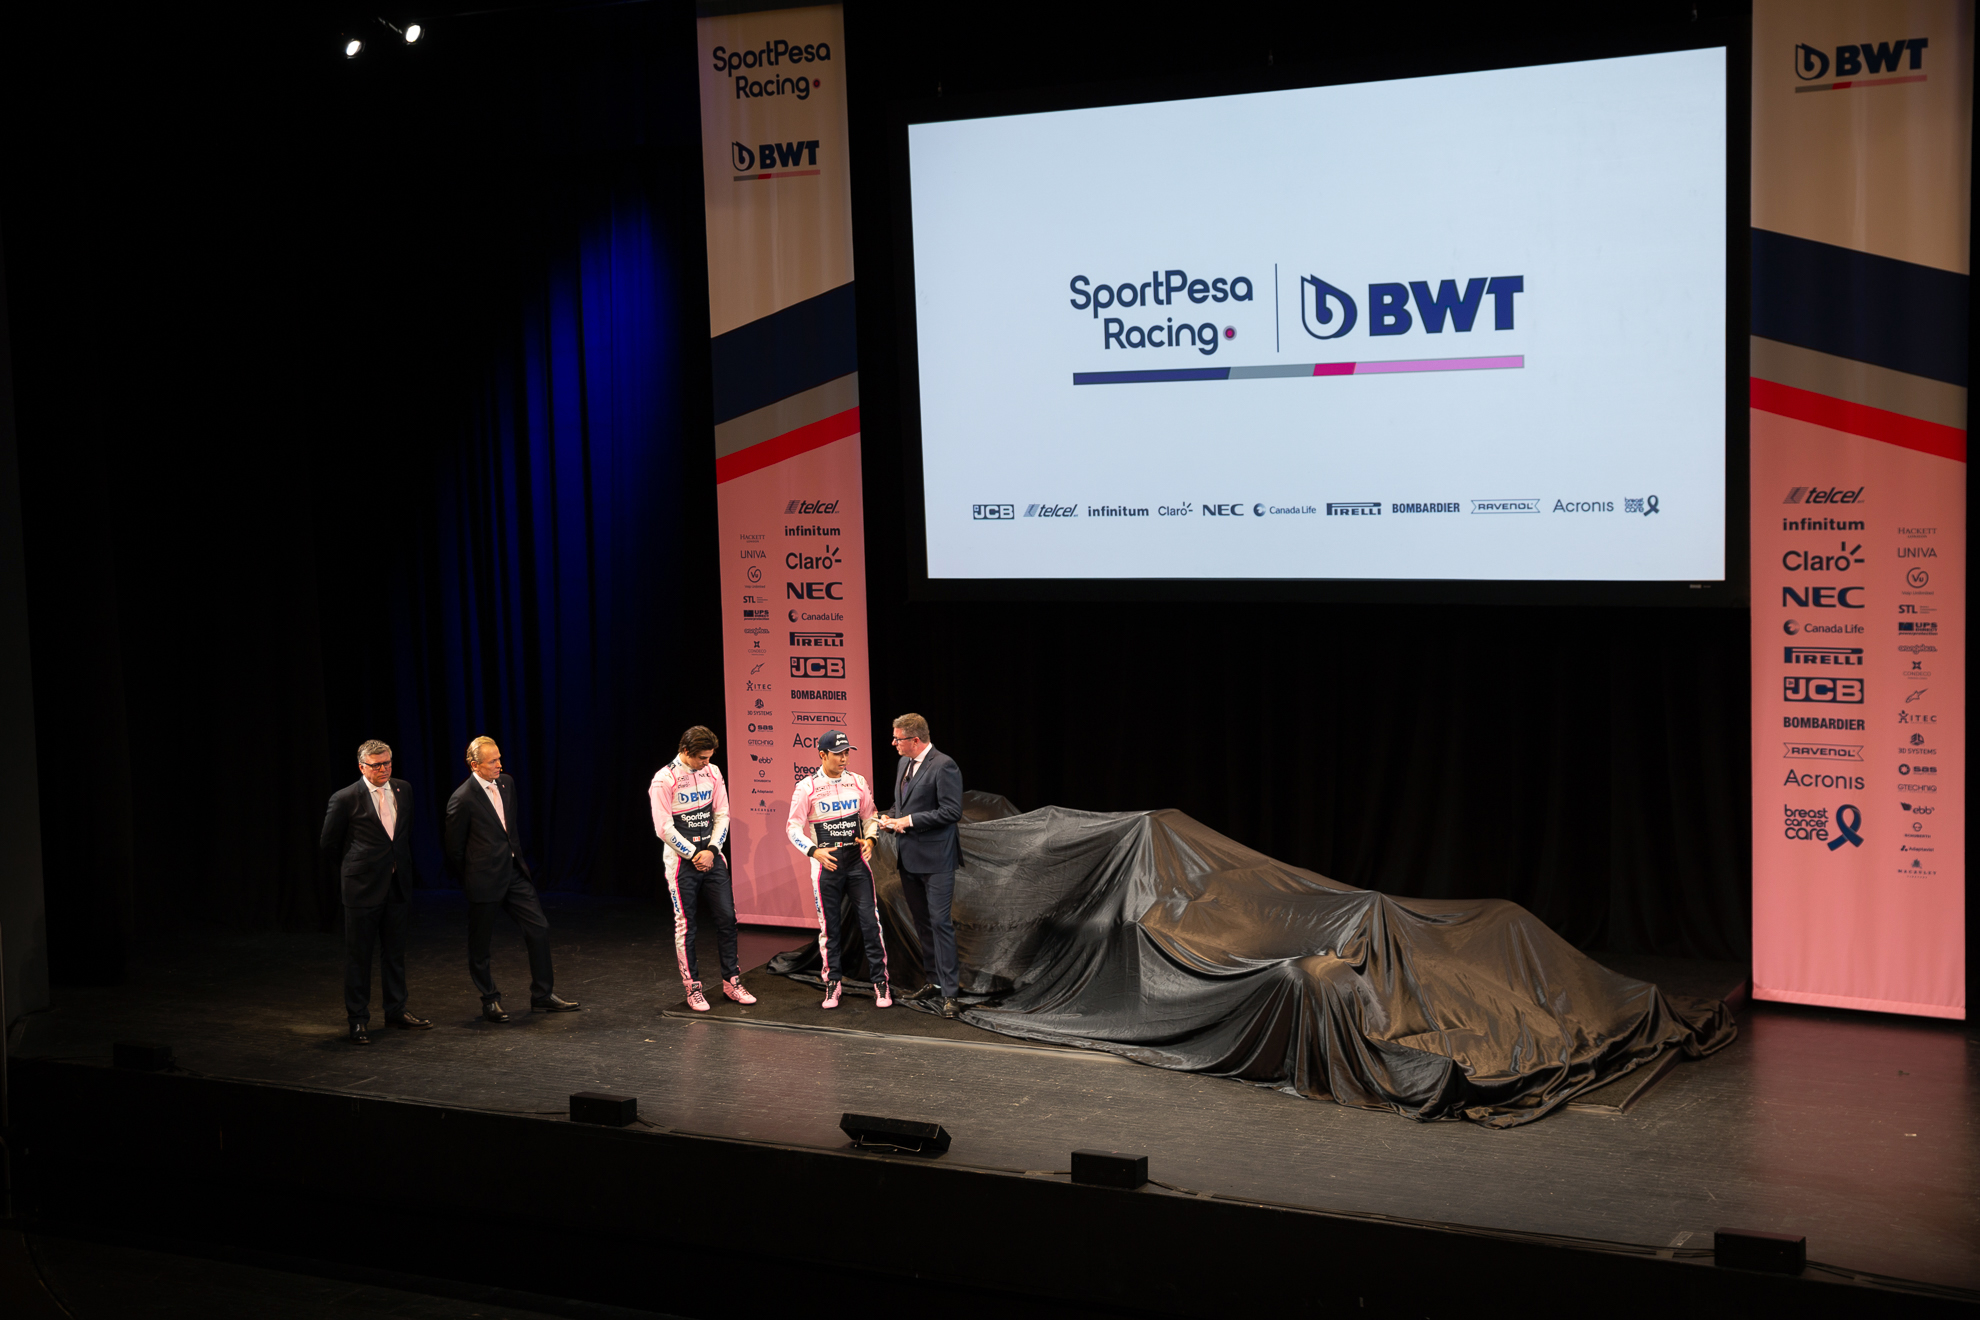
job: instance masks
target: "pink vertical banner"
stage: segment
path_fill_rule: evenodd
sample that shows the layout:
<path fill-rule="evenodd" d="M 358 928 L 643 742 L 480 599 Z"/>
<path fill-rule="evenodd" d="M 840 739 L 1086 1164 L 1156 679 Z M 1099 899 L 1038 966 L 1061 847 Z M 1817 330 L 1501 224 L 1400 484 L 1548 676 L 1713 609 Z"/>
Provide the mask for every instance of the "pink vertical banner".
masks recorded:
<path fill-rule="evenodd" d="M 860 749 L 853 766 L 871 775 L 871 731 L 843 17 L 839 5 L 776 9 L 723 0 L 698 5 L 704 197 L 707 234 L 726 709 L 726 757 L 732 809 L 731 862 L 739 920 L 804 926 L 816 922 L 805 861 L 783 834 L 795 779 L 816 770 L 819 733 L 840 727 Z"/>
<path fill-rule="evenodd" d="M 1752 623 L 1753 995 L 1765 999 L 1948 1018 L 1965 1017 L 1965 623 L 1968 244 L 1972 90 L 1972 5 L 1954 0 L 1761 0 L 1754 9 L 1750 506 Z"/>

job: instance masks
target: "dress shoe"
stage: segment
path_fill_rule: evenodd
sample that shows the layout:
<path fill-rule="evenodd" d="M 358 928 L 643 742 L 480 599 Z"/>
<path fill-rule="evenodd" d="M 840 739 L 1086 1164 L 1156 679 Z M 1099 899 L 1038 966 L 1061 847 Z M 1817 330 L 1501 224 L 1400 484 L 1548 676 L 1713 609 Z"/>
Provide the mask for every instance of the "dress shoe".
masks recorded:
<path fill-rule="evenodd" d="M 431 1021 L 418 1018 L 408 1012 L 395 1017 L 387 1018 L 388 1023 L 395 1028 L 410 1030 L 419 1030 L 430 1029 L 432 1025 Z"/>
<path fill-rule="evenodd" d="M 911 1001 L 939 1002 L 942 997 L 939 986 L 932 984 L 925 984 L 905 997 Z"/>
<path fill-rule="evenodd" d="M 959 1007 L 957 1001 L 952 998 L 943 998 L 941 1008 L 941 1016 L 946 1019 L 957 1019 L 959 1015 Z"/>
<path fill-rule="evenodd" d="M 366 1024 L 353 1022 L 349 1025 L 348 1040 L 350 1044 L 365 1045 L 371 1043 Z"/>
<path fill-rule="evenodd" d="M 532 1008 L 539 1011 L 550 1012 L 560 1012 L 577 1011 L 580 1007 L 579 1003 L 565 1000 L 553 994 L 548 999 L 532 1003 Z"/>
<path fill-rule="evenodd" d="M 503 1009 L 499 1001 L 490 1001 L 483 1004 L 482 1013 L 483 1018 L 489 1022 L 504 1023 L 510 1021 L 510 1016 Z"/>

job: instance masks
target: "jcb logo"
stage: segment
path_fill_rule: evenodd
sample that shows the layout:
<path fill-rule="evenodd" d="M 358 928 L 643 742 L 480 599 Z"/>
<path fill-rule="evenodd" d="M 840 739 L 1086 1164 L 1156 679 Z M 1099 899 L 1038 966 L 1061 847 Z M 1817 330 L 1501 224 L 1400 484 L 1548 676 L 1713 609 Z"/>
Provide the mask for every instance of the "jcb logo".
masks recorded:
<path fill-rule="evenodd" d="M 790 677 L 795 678 L 826 678 L 843 679 L 845 675 L 845 660 L 841 657 L 795 656 L 790 657 Z"/>
<path fill-rule="evenodd" d="M 1922 69 L 1922 54 L 1930 42 L 1926 37 L 1895 41 L 1844 45 L 1834 48 L 1833 67 L 1835 77 L 1839 79 L 1853 78 L 1865 74 L 1898 73 L 1901 62 L 1908 54 L 1908 69 L 1914 71 Z M 1803 82 L 1817 81 L 1830 75 L 1832 64 L 1829 52 L 1798 42 L 1794 48 L 1796 77 Z"/>
<path fill-rule="evenodd" d="M 1790 702 L 1804 702 L 1860 704 L 1864 701 L 1864 680 L 1854 678 L 1841 678 L 1792 676 L 1784 679 L 1784 700 Z"/>

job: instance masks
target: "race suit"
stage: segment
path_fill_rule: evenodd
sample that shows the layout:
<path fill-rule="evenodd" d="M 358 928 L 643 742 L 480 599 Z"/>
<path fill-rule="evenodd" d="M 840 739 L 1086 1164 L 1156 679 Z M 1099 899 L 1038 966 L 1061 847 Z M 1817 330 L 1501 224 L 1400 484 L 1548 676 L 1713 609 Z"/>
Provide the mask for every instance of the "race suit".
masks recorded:
<path fill-rule="evenodd" d="M 730 871 L 721 850 L 728 836 L 730 811 L 723 775 L 712 763 L 699 771 L 691 770 L 677 757 L 655 775 L 648 790 L 655 831 L 662 845 L 666 885 L 674 910 L 674 946 L 681 979 L 690 989 L 696 985 L 696 921 L 700 898 L 706 895 L 716 926 L 718 951 L 724 979 L 739 976 L 738 935 Z M 699 871 L 690 860 L 703 848 L 714 852 L 709 870 Z"/>
<path fill-rule="evenodd" d="M 819 921 L 823 979 L 828 985 L 843 978 L 843 939 L 841 912 L 844 897 L 850 893 L 865 941 L 869 975 L 876 984 L 887 982 L 887 965 L 873 876 L 858 847 L 862 823 L 877 816 L 873 796 L 864 778 L 848 770 L 835 779 L 818 771 L 795 785 L 786 834 L 801 853 L 817 847 L 831 849 L 838 869 L 826 870 L 813 858 L 810 867 L 815 910 Z"/>

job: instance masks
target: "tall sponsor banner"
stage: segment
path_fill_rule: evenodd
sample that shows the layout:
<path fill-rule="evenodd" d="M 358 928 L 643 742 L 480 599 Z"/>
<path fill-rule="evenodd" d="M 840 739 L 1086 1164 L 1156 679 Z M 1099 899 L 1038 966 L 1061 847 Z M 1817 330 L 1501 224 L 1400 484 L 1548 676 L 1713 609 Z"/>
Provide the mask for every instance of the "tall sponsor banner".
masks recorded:
<path fill-rule="evenodd" d="M 1967 319 L 1973 6 L 1951 0 L 1760 0 L 1753 15 L 1751 511 L 1754 905 L 1753 992 L 1757 998 L 1951 1018 L 1964 1018 Z"/>
<path fill-rule="evenodd" d="M 778 10 L 710 2 L 699 7 L 700 93 L 708 254 L 732 846 L 738 917 L 745 922 L 806 925 L 815 921 L 807 865 L 783 834 L 794 781 L 817 769 L 816 742 L 823 729 L 844 728 L 863 751 L 854 768 L 871 768 L 866 589 L 855 341 L 843 17 L 839 5 Z"/>

